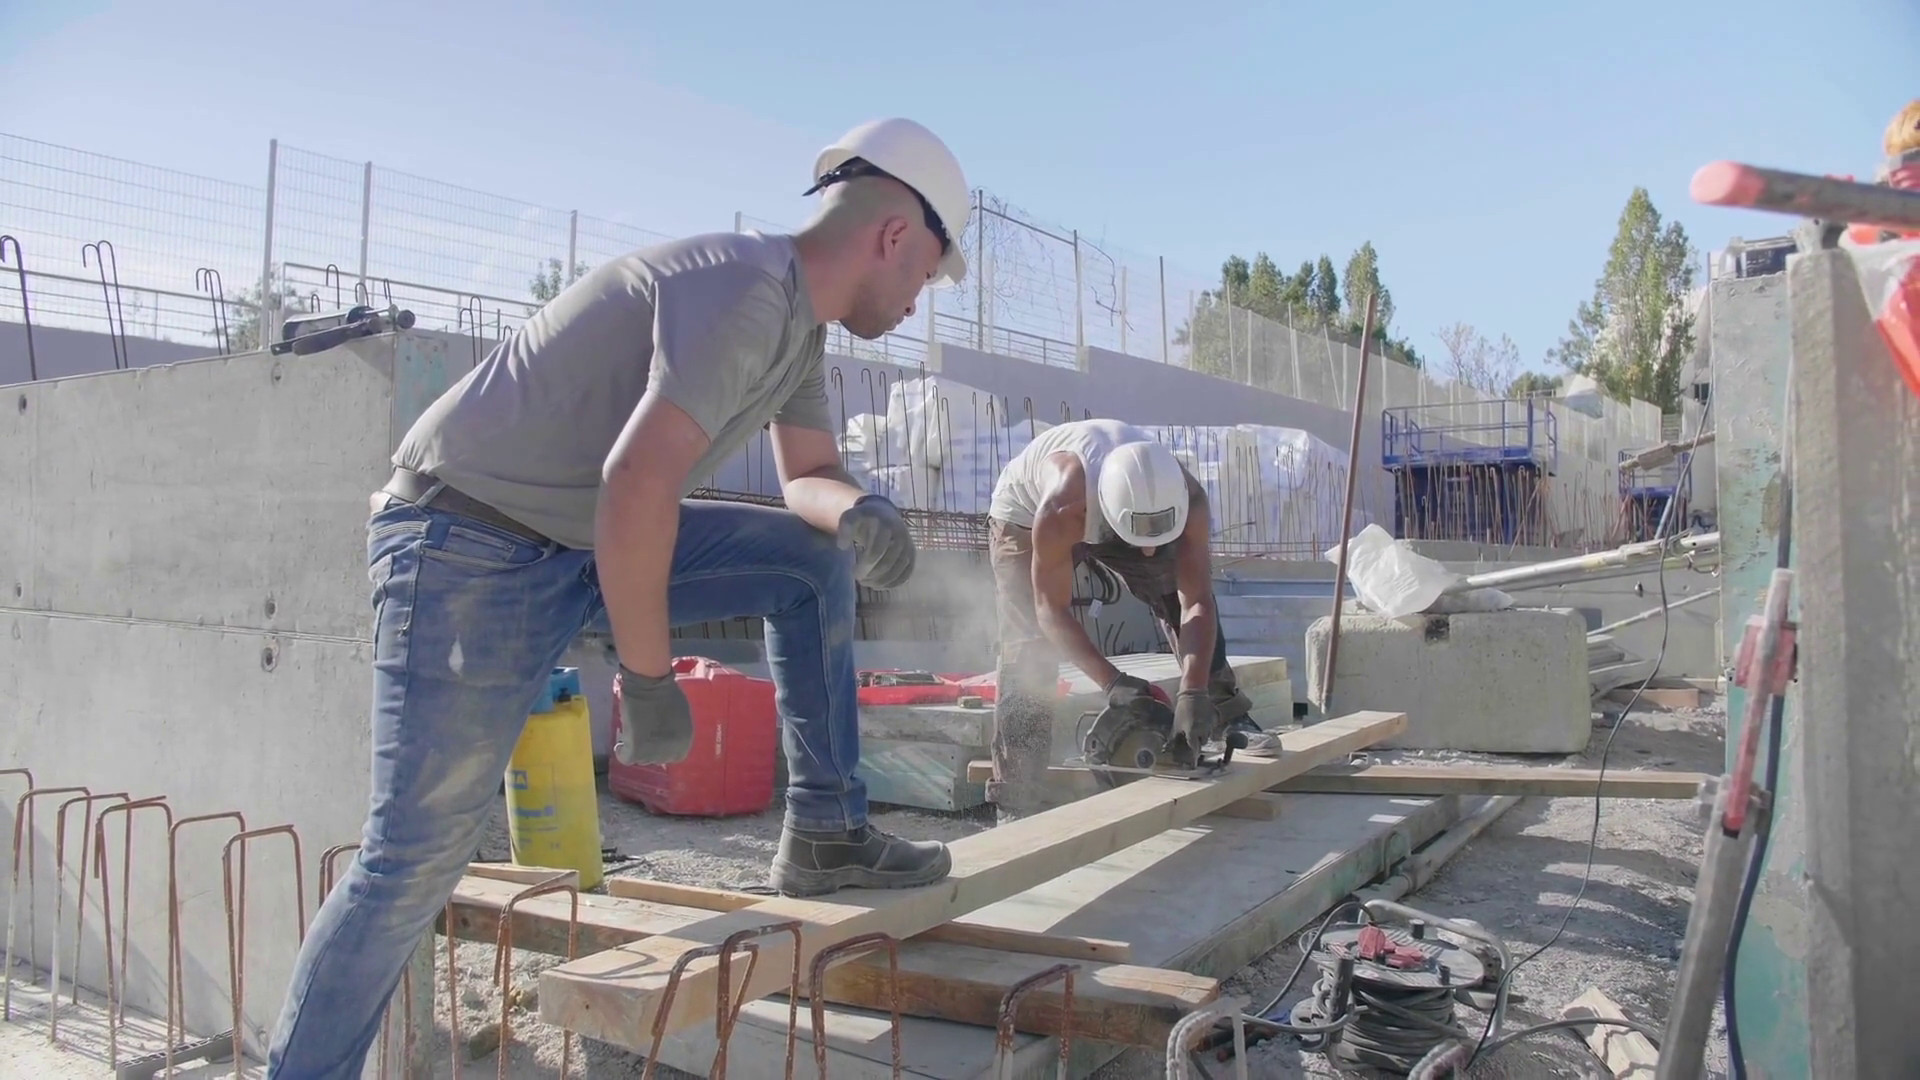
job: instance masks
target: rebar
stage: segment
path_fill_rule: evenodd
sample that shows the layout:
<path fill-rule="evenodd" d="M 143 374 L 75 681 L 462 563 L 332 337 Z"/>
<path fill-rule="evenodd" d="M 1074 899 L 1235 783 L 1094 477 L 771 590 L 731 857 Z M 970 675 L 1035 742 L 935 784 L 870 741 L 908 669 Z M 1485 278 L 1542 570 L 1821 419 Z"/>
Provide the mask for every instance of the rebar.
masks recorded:
<path fill-rule="evenodd" d="M 503 904 L 497 930 L 494 981 L 501 998 L 500 1039 L 497 1054 L 499 1080 L 507 1080 L 511 1045 L 510 1018 L 512 1003 L 511 963 L 513 944 L 512 919 L 516 905 L 521 901 L 562 892 L 568 894 L 570 901 L 567 954 L 569 961 L 577 958 L 579 935 L 579 915 L 580 897 L 577 873 L 567 871 L 518 891 Z M 566 1080 L 570 1071 L 571 1034 L 562 1028 L 562 1049 L 559 1080 Z M 452 936 L 453 924 L 448 922 L 448 934 Z"/>
<path fill-rule="evenodd" d="M 182 829 L 189 825 L 225 820 L 234 821 L 242 833 L 247 829 L 245 817 L 240 811 L 226 811 L 184 817 L 170 824 L 168 842 L 168 923 L 167 972 L 168 994 L 165 1063 L 166 1075 L 172 1075 L 178 1034 L 184 1034 L 184 966 L 183 962 L 178 865 L 178 837 Z M 236 1062 L 241 1059 L 241 1038 L 237 1028 L 232 1034 Z"/>
<path fill-rule="evenodd" d="M 164 796 L 155 796 L 104 808 L 94 823 L 95 835 L 94 846 L 96 871 L 100 884 L 104 947 L 107 955 L 108 1064 L 117 1068 L 117 1031 L 124 1018 L 124 994 L 129 958 L 131 893 L 130 889 L 134 811 L 157 808 L 164 815 L 170 829 L 173 821 L 172 811 Z M 108 871 L 105 827 L 108 815 L 116 812 L 125 813 L 121 886 L 120 956 L 117 972 L 113 962 L 112 893 Z M 75 978 L 79 975 L 77 948 Z"/>
<path fill-rule="evenodd" d="M 750 939 L 775 933 L 790 933 L 794 939 L 794 959 L 788 997 L 790 1005 L 785 1076 L 792 1076 L 797 1034 L 797 996 L 799 992 L 801 928 L 797 920 L 738 931 L 718 944 L 703 946 L 682 952 L 671 969 L 652 1024 L 652 1039 L 640 1080 L 653 1080 L 672 1004 L 687 967 L 696 960 L 718 956 L 716 1026 L 719 1043 L 710 1073 L 711 1080 L 724 1080 L 727 1041 L 745 999 L 745 986 L 750 984 L 758 948 Z M 748 952 L 750 960 L 740 1000 L 731 1000 L 731 957 L 737 951 Z"/>
<path fill-rule="evenodd" d="M 75 968 L 72 980 L 71 1004 L 78 1005 L 79 980 L 78 972 L 85 921 L 84 900 L 90 827 L 93 822 L 93 803 L 108 799 L 131 800 L 126 791 L 75 796 L 62 802 L 56 812 L 56 896 L 49 989 L 49 1043 L 57 1043 L 59 1009 L 60 935 L 62 927 L 66 870 L 65 853 L 66 813 L 74 804 L 84 806 L 79 857 L 79 876 L 74 953 Z"/>
<path fill-rule="evenodd" d="M 103 239 L 96 242 L 82 245 L 82 267 L 89 266 L 88 258 L 90 251 L 99 274 L 109 329 L 110 342 L 113 346 L 116 370 L 130 367 L 130 360 L 126 350 L 124 310 L 120 302 L 120 285 L 117 272 L 117 255 L 110 241 Z"/>
<path fill-rule="evenodd" d="M 71 786 L 40 788 L 32 787 L 31 774 L 22 769 L 29 779 L 29 789 L 17 800 L 13 825 L 11 887 L 9 893 L 5 957 L 6 965 L 4 988 L 0 988 L 0 1019 L 11 1020 L 11 993 L 15 941 L 17 902 L 19 894 L 22 841 L 24 832 L 28 871 L 28 962 L 30 971 L 37 971 L 37 930 L 32 899 L 37 892 L 35 866 L 34 799 L 55 794 L 88 793 L 86 786 Z"/>
<path fill-rule="evenodd" d="M 1067 1080 L 1071 1053 L 1074 980 L 1079 964 L 1061 963 L 1050 967 L 1017 982 L 1006 991 L 998 1006 L 996 1033 L 996 1080 L 1013 1080 L 1013 1047 L 1018 1009 L 1024 998 L 1036 989 L 1054 982 L 1062 982 L 1062 1002 L 1060 1022 L 1058 1080 Z"/>
<path fill-rule="evenodd" d="M 295 889 L 295 921 L 298 941 L 304 945 L 306 925 L 304 891 L 303 861 L 298 833 L 292 824 L 283 824 L 238 832 L 229 838 L 222 849 L 223 892 L 227 922 L 230 988 L 233 1012 L 234 1079 L 241 1080 L 245 1061 L 243 1028 L 246 873 L 247 850 L 253 840 L 276 835 L 288 836 L 292 850 L 292 873 Z M 236 918 L 236 894 L 233 878 L 233 854 L 237 844 L 240 854 L 240 868 Z"/>
<path fill-rule="evenodd" d="M 27 351 L 29 381 L 37 381 L 37 364 L 30 311 L 26 272 L 23 253 L 18 239 L 11 235 L 0 235 L 0 265 L 7 262 L 6 253 L 8 245 L 12 246 L 21 301 Z M 3 772 L 13 772 L 17 770 L 6 770 Z"/>
<path fill-rule="evenodd" d="M 893 1079 L 899 1080 L 903 1073 L 902 1037 L 900 999 L 898 941 L 890 934 L 875 932 L 854 937 L 827 947 L 816 954 L 811 964 L 808 995 L 810 1006 L 814 1054 L 819 1080 L 827 1080 L 827 1046 L 825 1036 L 825 981 L 829 965 L 837 958 L 857 950 L 863 951 L 876 945 L 884 947 L 888 958 L 888 998 Z"/>

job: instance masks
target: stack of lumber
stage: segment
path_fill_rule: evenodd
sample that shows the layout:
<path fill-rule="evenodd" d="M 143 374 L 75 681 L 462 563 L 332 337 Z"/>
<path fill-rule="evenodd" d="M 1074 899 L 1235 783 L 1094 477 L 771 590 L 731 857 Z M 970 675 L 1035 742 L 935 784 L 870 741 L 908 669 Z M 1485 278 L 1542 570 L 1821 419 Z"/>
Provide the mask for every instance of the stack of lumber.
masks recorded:
<path fill-rule="evenodd" d="M 1404 731 L 1404 713 L 1357 713 L 1285 735 L 1279 757 L 1240 756 L 1226 772 L 1199 782 L 1153 776 L 953 842 L 954 870 L 948 879 L 926 888 L 891 891 L 848 890 L 823 899 L 765 898 L 599 951 L 546 971 L 540 980 L 540 1017 L 579 1034 L 646 1053 L 658 1019 L 665 1034 L 713 1023 L 719 975 L 717 959 L 709 955 L 682 965 L 671 1009 L 661 1018 L 669 976 L 686 955 L 716 948 L 736 934 L 792 924 L 800 934 L 772 933 L 754 939 L 758 959 L 739 980 L 743 1000 L 786 992 L 794 963 L 804 972 L 823 948 L 879 932 L 924 947 L 977 948 L 921 937 L 975 912 L 1244 800 L 1317 765 L 1331 762 Z M 1163 1005 L 1218 991 L 1216 987 L 1171 983 L 1149 969 L 1128 974 L 1136 991 L 1145 979 Z M 978 964 L 1005 966 L 1005 958 L 976 956 Z"/>

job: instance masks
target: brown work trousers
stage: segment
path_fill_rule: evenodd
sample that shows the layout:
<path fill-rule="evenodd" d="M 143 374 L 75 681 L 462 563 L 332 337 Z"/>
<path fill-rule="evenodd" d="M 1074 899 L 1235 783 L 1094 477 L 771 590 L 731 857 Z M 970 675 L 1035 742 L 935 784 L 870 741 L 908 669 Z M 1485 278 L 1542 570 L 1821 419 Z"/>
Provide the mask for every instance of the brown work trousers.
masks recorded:
<path fill-rule="evenodd" d="M 1006 817 L 1018 817 L 1067 800 L 1047 797 L 1046 771 L 1052 756 L 1053 720 L 1060 656 L 1039 627 L 1031 573 L 1033 550 L 1030 528 L 989 518 L 989 553 L 996 586 L 999 635 L 999 664 L 992 755 L 995 779 L 988 786 L 988 797 Z M 1073 553 L 1074 566 L 1090 561 L 1108 570 L 1155 615 L 1169 644 L 1177 645 L 1181 608 L 1176 585 L 1177 542 L 1157 548 L 1151 557 L 1117 540 L 1099 544 L 1076 543 Z M 1222 711 L 1221 721 L 1234 720 L 1235 705 L 1244 701 L 1228 661 L 1225 637 L 1216 614 L 1215 641 L 1210 667 L 1209 696 Z M 1190 476 L 1189 488 L 1199 488 Z"/>

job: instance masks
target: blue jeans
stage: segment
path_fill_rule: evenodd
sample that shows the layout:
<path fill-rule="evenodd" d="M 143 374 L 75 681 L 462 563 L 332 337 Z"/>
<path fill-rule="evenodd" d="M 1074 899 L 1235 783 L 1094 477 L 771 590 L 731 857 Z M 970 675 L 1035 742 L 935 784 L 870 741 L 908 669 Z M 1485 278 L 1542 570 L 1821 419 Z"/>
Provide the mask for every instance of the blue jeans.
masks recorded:
<path fill-rule="evenodd" d="M 298 958 L 269 1053 L 268 1076 L 280 1080 L 356 1080 L 408 957 L 442 910 L 475 851 L 489 815 L 501 813 L 497 792 L 522 728 L 553 666 L 582 630 L 608 628 L 592 553 L 531 541 L 468 518 L 389 499 L 369 520 L 368 557 L 374 612 L 371 804 L 357 857 L 319 910 Z M 785 811 L 789 827 L 823 830 L 859 828 L 867 819 L 866 788 L 855 772 L 859 757 L 853 641 L 855 606 L 852 554 L 789 511 L 743 504 L 683 502 L 669 585 L 669 619 L 675 626 L 739 616 L 763 617 L 790 779 Z"/>

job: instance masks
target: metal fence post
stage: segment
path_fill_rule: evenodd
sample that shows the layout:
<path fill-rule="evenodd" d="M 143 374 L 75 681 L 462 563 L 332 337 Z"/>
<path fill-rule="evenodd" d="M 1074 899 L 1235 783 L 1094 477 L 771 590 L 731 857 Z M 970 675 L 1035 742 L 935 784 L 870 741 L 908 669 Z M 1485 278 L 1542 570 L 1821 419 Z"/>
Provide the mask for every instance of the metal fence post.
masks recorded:
<path fill-rule="evenodd" d="M 1072 232 L 1072 241 L 1074 264 L 1076 338 L 1075 342 L 1077 352 L 1085 349 L 1084 312 L 1084 284 L 1081 249 L 1077 229 Z"/>
<path fill-rule="evenodd" d="M 1128 267 L 1121 265 L 1119 275 L 1119 292 L 1117 305 L 1119 317 L 1119 351 L 1123 354 L 1127 353 L 1128 288 Z"/>
<path fill-rule="evenodd" d="M 371 199 L 374 167 L 372 162 L 368 161 L 364 165 L 358 274 L 359 281 L 364 287 L 368 275 Z"/>
<path fill-rule="evenodd" d="M 733 230 L 736 234 L 744 232 L 744 214 L 740 211 L 736 211 L 734 215 L 734 223 Z"/>
<path fill-rule="evenodd" d="M 1301 397 L 1302 391 L 1298 351 L 1297 330 L 1289 321 L 1287 325 L 1289 333 L 1289 347 L 1292 371 L 1293 396 L 1297 399 Z"/>
<path fill-rule="evenodd" d="M 975 189 L 975 228 L 976 324 L 974 345 L 977 350 L 986 352 L 986 255 L 984 241 L 984 222 L 986 214 L 984 204 L 984 188 Z"/>
<path fill-rule="evenodd" d="M 278 308 L 272 282 L 274 219 L 276 188 L 278 141 L 270 138 L 268 175 L 266 191 L 262 275 L 260 281 L 260 304 L 257 348 L 263 349 L 278 336 L 275 321 Z"/>
<path fill-rule="evenodd" d="M 1230 378 L 1236 367 L 1234 337 L 1231 319 L 1232 301 L 1231 280 L 1223 280 L 1223 321 L 1226 333 L 1227 351 L 1226 364 L 1224 370 L 1226 377 Z"/>
<path fill-rule="evenodd" d="M 1158 257 L 1160 314 L 1162 329 L 1162 364 L 1170 363 L 1170 342 L 1171 334 L 1167 319 L 1166 278 L 1164 256 Z"/>
<path fill-rule="evenodd" d="M 576 279 L 577 255 L 578 211 L 573 209 L 570 214 L 569 234 L 567 256 L 566 281 L 570 284 Z"/>

